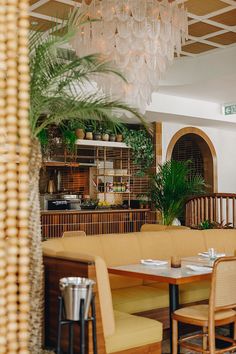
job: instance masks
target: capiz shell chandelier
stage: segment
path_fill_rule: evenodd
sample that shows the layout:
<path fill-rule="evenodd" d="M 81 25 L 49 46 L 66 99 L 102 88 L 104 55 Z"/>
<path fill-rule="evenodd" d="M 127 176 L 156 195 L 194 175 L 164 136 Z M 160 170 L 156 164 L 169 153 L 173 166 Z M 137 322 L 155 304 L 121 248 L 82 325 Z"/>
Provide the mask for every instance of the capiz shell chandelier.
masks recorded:
<path fill-rule="evenodd" d="M 113 76 L 109 76 L 95 80 L 106 94 L 110 95 L 116 99 L 120 99 L 133 106 L 139 108 L 143 114 L 146 110 L 146 106 L 150 103 L 152 93 L 157 90 L 160 78 L 174 58 L 174 53 L 180 54 L 182 44 L 187 39 L 188 29 L 187 13 L 179 1 L 155 0 L 82 0 L 81 7 L 81 11 L 88 15 L 89 19 L 96 19 L 95 21 L 87 22 L 79 31 L 71 43 L 79 56 L 94 53 L 100 53 L 106 56 L 108 60 L 112 60 L 127 80 L 127 84 L 120 79 Z"/>

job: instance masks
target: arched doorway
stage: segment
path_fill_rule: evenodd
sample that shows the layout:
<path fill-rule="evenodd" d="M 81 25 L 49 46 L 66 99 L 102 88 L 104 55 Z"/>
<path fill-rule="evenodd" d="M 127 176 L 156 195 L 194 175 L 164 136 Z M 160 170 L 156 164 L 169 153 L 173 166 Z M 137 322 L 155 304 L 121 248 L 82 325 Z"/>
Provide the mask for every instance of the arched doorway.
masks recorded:
<path fill-rule="evenodd" d="M 210 139 L 204 132 L 197 128 L 190 127 L 188 128 L 184 128 L 177 132 L 171 140 L 167 150 L 167 160 L 174 159 L 180 161 L 186 160 L 190 160 L 193 162 L 192 167 L 192 175 L 198 174 L 202 176 L 205 180 L 208 187 L 208 192 L 210 193 L 217 192 L 217 175 L 216 154 L 215 149 Z"/>

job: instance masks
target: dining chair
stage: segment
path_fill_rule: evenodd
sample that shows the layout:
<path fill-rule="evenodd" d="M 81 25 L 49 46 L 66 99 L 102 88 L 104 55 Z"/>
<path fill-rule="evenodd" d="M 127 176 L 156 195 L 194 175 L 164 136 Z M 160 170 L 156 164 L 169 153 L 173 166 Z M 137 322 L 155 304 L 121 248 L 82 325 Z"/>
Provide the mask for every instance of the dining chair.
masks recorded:
<path fill-rule="evenodd" d="M 236 349 L 236 310 L 236 287 L 236 257 L 221 257 L 214 262 L 212 275 L 210 296 L 209 300 L 209 304 L 196 305 L 184 307 L 175 311 L 172 316 L 173 326 L 172 342 L 173 344 L 173 354 L 177 354 L 178 350 L 178 345 L 196 352 L 207 353 L 211 354 L 228 352 L 232 350 Z M 202 333 L 189 335 L 178 339 L 178 322 L 202 327 Z M 215 334 L 215 327 L 224 325 L 234 323 L 234 338 L 231 338 Z M 215 339 L 217 338 L 229 343 L 228 347 L 224 349 L 216 349 L 215 344 Z M 201 345 L 189 342 L 199 337 L 203 339 Z"/>

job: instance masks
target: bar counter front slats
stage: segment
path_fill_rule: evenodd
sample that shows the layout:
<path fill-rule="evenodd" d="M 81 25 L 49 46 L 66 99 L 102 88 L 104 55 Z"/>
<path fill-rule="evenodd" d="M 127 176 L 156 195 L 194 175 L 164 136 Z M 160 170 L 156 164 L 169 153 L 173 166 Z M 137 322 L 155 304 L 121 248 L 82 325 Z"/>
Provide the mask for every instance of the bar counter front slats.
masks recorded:
<path fill-rule="evenodd" d="M 85 231 L 86 235 L 91 235 L 115 233 L 121 233 L 138 232 L 143 224 L 148 223 L 156 223 L 156 213 L 151 211 L 148 209 L 134 209 L 130 210 L 97 210 L 65 211 L 42 211 L 41 216 L 42 234 L 43 238 L 50 238 L 61 237 L 65 231 L 74 231 L 78 230 Z"/>

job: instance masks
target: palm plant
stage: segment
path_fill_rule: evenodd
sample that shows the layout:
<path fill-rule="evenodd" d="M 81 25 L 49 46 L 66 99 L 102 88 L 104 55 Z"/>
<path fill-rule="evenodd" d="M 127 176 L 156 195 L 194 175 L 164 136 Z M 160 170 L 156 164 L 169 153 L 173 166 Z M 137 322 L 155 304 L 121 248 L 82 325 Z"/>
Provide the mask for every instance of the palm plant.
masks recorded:
<path fill-rule="evenodd" d="M 170 160 L 159 166 L 159 171 L 152 177 L 151 186 L 151 199 L 156 209 L 161 212 L 163 224 L 167 225 L 171 225 L 175 219 L 183 215 L 184 207 L 186 201 L 190 196 L 201 194 L 205 192 L 205 188 L 206 186 L 204 180 L 201 176 L 197 175 L 190 177 L 191 173 L 191 161 L 180 161 Z"/>
<path fill-rule="evenodd" d="M 30 215 L 29 222 L 31 234 L 31 253 L 30 275 L 31 279 L 30 320 L 30 352 L 39 354 L 42 350 L 42 339 L 43 289 L 42 284 L 43 280 L 40 217 L 39 196 L 39 172 L 41 165 L 41 152 L 38 137 L 45 136 L 43 132 L 51 125 L 66 125 L 72 121 L 84 121 L 88 118 L 103 121 L 116 122 L 117 113 L 128 112 L 141 119 L 143 118 L 136 109 L 128 106 L 121 102 L 110 99 L 94 88 L 89 91 L 87 86 L 92 84 L 95 75 L 117 75 L 124 79 L 119 72 L 97 54 L 90 55 L 83 57 L 78 57 L 70 50 L 64 48 L 76 32 L 79 25 L 84 23 L 85 17 L 76 11 L 70 15 L 68 20 L 56 26 L 53 33 L 31 33 L 29 40 L 30 70 L 30 104 L 29 119 L 32 135 L 32 146 L 30 160 Z"/>

